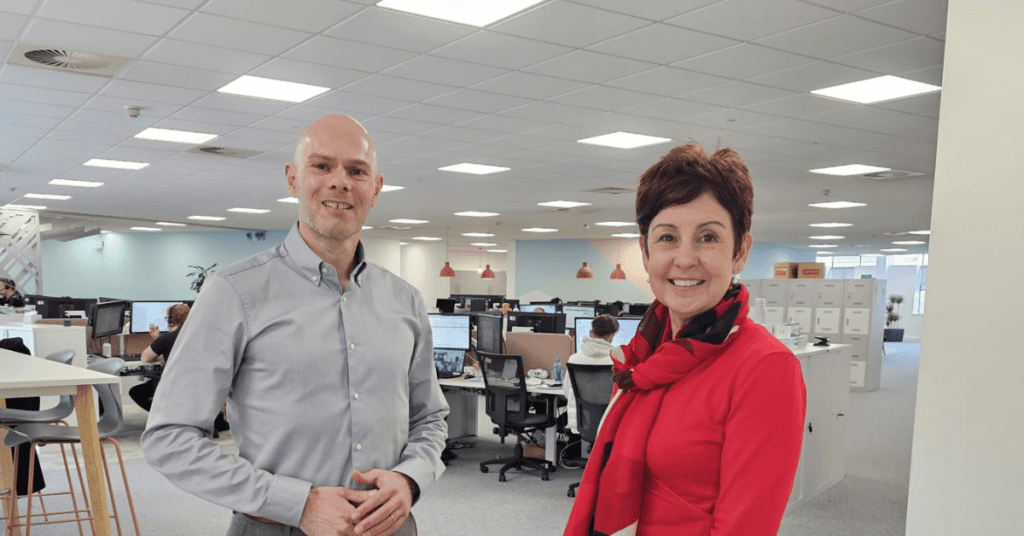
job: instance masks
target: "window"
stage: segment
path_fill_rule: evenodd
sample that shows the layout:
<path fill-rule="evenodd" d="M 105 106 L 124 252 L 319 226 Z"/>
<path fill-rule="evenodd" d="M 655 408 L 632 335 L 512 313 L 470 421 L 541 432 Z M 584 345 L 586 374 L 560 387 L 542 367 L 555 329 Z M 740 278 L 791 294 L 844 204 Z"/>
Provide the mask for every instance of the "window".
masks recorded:
<path fill-rule="evenodd" d="M 917 283 L 914 295 L 912 314 L 916 314 L 920 315 L 924 313 L 926 286 L 927 266 L 922 266 L 918 268 L 917 279 Z"/>

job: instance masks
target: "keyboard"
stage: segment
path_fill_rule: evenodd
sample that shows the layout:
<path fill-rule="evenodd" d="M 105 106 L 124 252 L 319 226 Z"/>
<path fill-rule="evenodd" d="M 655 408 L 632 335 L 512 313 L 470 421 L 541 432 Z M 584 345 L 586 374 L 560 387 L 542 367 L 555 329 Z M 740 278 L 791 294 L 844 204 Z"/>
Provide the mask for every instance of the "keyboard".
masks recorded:
<path fill-rule="evenodd" d="M 164 368 L 164 364 L 158 363 L 143 363 L 134 366 L 122 368 L 119 375 L 122 376 L 141 376 L 153 378 L 157 378 L 161 376 Z"/>

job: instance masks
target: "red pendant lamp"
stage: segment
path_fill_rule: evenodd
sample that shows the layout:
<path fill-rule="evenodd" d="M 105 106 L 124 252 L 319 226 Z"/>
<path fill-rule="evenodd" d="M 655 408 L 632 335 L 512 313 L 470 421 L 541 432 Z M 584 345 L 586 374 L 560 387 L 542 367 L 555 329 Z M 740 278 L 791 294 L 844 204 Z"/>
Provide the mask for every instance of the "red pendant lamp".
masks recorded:
<path fill-rule="evenodd" d="M 495 280 L 496 277 L 494 272 L 488 263 L 485 268 L 482 272 L 480 278 L 482 280 Z"/>
<path fill-rule="evenodd" d="M 455 272 L 450 266 L 450 262 L 446 260 L 439 274 L 439 277 L 444 278 L 455 278 L 456 276 Z M 446 259 L 447 259 L 449 255 L 448 234 L 448 229 L 446 228 L 445 246 L 446 250 Z"/>
<path fill-rule="evenodd" d="M 578 271 L 576 275 L 576 279 L 593 279 L 594 275 L 593 270 L 588 266 L 588 262 L 584 261 L 582 267 Z"/>
<path fill-rule="evenodd" d="M 621 269 L 621 263 L 617 263 L 615 268 L 612 272 L 610 276 L 610 280 L 625 280 L 626 276 L 625 272 Z"/>

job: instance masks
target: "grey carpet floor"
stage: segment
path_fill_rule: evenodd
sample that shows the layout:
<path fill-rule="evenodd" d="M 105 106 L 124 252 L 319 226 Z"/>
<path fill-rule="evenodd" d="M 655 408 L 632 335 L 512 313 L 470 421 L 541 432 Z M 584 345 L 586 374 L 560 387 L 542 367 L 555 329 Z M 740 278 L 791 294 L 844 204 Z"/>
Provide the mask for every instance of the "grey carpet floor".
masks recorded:
<path fill-rule="evenodd" d="M 919 350 L 918 343 L 887 343 L 881 389 L 868 393 L 851 393 L 845 480 L 785 515 L 779 536 L 904 535 Z M 459 455 L 413 510 L 423 536 L 482 534 L 490 535 L 560 535 L 574 501 L 565 494 L 569 484 L 578 481 L 582 470 L 561 468 L 546 482 L 531 474 L 509 473 L 508 481 L 500 484 L 494 471 L 482 475 L 478 462 L 508 453 L 510 445 L 503 445 L 489 436 L 472 439 L 473 447 L 455 451 Z M 118 434 L 142 534 L 152 536 L 224 535 L 231 514 L 222 508 L 195 498 L 173 486 L 146 464 L 137 442 L 145 423 L 146 413 L 129 401 L 125 409 L 127 426 Z M 41 455 L 51 492 L 66 489 L 59 449 L 45 446 Z M 79 532 L 73 523 L 33 527 L 32 534 L 40 536 L 71 536 Z M 134 534 L 120 484 L 114 486 L 124 534 Z M 46 499 L 50 511 L 69 506 L 65 496 Z M 234 450 L 228 433 L 220 441 L 226 451 Z"/>

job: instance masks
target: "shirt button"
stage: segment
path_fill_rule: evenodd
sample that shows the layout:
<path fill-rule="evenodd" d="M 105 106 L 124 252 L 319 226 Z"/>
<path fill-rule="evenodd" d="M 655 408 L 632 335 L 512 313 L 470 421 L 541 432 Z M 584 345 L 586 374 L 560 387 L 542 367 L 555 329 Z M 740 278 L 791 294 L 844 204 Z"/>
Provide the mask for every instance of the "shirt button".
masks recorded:
<path fill-rule="evenodd" d="M 359 395 L 358 393 L 354 393 L 353 398 L 357 400 L 359 399 Z"/>
<path fill-rule="evenodd" d="M 361 450 L 361 444 L 356 444 L 356 450 Z"/>
<path fill-rule="evenodd" d="M 311 280 L 314 282 L 318 281 L 318 276 L 311 276 Z"/>
<path fill-rule="evenodd" d="M 350 345 L 350 349 L 353 350 L 355 350 L 356 346 L 354 343 L 351 343 Z"/>
<path fill-rule="evenodd" d="M 343 297 L 342 300 L 343 302 L 347 303 L 347 297 Z"/>

